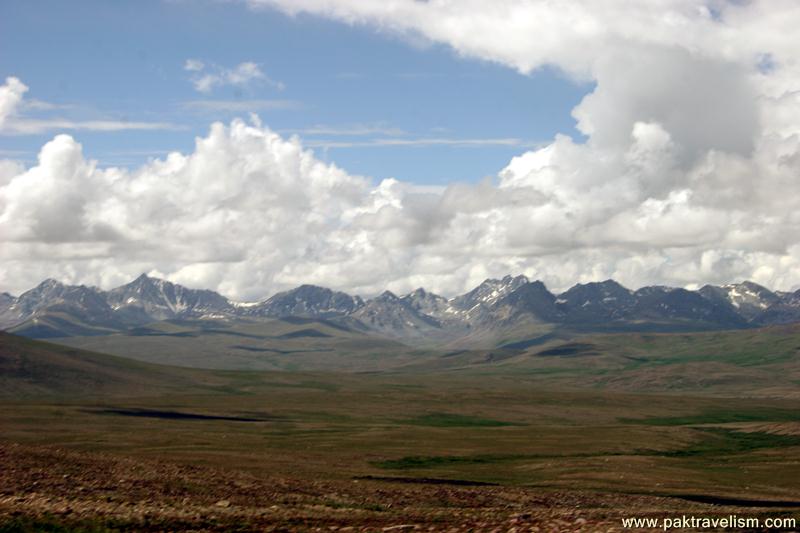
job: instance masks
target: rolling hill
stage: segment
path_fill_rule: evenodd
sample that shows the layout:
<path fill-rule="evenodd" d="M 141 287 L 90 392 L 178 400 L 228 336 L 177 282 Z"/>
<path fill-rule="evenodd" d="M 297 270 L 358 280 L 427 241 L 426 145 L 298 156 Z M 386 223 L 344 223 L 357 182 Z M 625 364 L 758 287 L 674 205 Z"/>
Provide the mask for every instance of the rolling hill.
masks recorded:
<path fill-rule="evenodd" d="M 223 384 L 225 380 L 208 372 L 149 364 L 120 357 L 77 349 L 0 332 L 0 398 L 17 400 L 24 398 L 54 396 L 75 398 L 91 396 L 96 397 L 164 394 L 171 391 L 193 392 L 212 390 L 214 386 Z"/>
<path fill-rule="evenodd" d="M 154 323 L 112 335 L 57 338 L 60 343 L 148 362 L 178 366 L 226 370 L 378 371 L 400 366 L 416 359 L 420 352 L 396 341 L 364 332 L 330 320 L 299 317 L 287 317 L 278 319 L 241 319 L 233 322 L 204 320 L 171 320 Z"/>

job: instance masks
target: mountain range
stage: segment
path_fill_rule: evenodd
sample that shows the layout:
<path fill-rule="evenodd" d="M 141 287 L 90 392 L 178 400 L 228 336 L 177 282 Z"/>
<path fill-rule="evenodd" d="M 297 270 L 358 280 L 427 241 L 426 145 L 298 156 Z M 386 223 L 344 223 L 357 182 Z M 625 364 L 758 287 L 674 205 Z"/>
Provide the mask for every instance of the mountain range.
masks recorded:
<path fill-rule="evenodd" d="M 143 274 L 128 284 L 106 291 L 94 287 L 68 285 L 49 279 L 17 297 L 0 292 L 0 329 L 35 338 L 103 335 L 122 332 L 163 320 L 231 321 L 294 317 L 320 319 L 348 328 L 412 343 L 425 342 L 451 343 L 460 340 L 490 337 L 501 343 L 526 338 L 545 325 L 575 331 L 695 331 L 725 329 L 740 329 L 800 321 L 800 292 L 774 292 L 750 281 L 720 286 L 707 285 L 696 291 L 662 286 L 651 286 L 632 291 L 612 280 L 579 284 L 559 294 L 552 294 L 543 283 L 522 276 L 488 279 L 469 292 L 452 298 L 446 298 L 420 288 L 402 297 L 386 291 L 370 300 L 315 285 L 304 285 L 272 296 L 259 302 L 245 303 L 232 301 L 213 291 L 192 289 Z"/>

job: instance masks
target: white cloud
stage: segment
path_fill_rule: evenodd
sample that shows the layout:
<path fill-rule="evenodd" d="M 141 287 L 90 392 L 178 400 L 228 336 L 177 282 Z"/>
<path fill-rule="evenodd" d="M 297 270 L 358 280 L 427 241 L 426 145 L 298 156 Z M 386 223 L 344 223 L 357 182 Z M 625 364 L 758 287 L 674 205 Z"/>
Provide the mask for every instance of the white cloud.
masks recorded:
<path fill-rule="evenodd" d="M 396 0 L 389 2 L 366 2 L 362 0 L 243 0 L 253 8 L 275 8 L 291 15 L 310 13 L 352 24 L 367 25 L 381 30 L 403 34 L 414 40 L 424 39 L 447 44 L 460 54 L 502 63 L 526 73 L 546 65 L 553 65 L 576 77 L 595 78 L 596 61 L 609 57 L 609 51 L 621 52 L 632 47 L 678 47 L 706 56 L 749 63 L 760 62 L 766 57 L 779 64 L 792 53 L 791 30 L 797 21 L 796 3 L 791 0 L 737 2 L 725 0 L 656 0 L 649 2 L 634 0 L 573 0 L 569 2 L 553 2 L 545 0 L 462 0 L 458 2 L 447 0 Z"/>
<path fill-rule="evenodd" d="M 208 93 L 216 88 L 228 85 L 232 86 L 243 87 L 257 81 L 265 83 L 278 90 L 283 90 L 285 87 L 283 83 L 271 79 L 264 74 L 259 65 L 253 62 L 244 62 L 232 68 L 227 68 L 216 65 L 207 65 L 201 61 L 193 59 L 187 59 L 183 69 L 195 73 L 191 80 L 196 90 L 203 93 Z"/>
<path fill-rule="evenodd" d="M 719 282 L 748 277 L 771 286 L 790 288 L 800 274 L 800 247 L 794 241 L 800 222 L 795 209 L 773 209 L 780 199 L 793 207 L 800 190 L 795 179 L 799 161 L 777 166 L 773 157 L 750 159 L 718 152 L 681 171 L 674 142 L 660 124 L 635 123 L 625 150 L 599 149 L 560 136 L 554 143 L 514 159 L 494 183 L 453 184 L 443 189 L 423 189 L 391 178 L 376 184 L 318 160 L 294 138 L 286 140 L 265 127 L 236 120 L 228 127 L 216 123 L 190 154 L 173 153 L 135 170 L 100 169 L 82 156 L 81 146 L 68 136 L 58 136 L 43 148 L 33 168 L 10 167 L 0 189 L 0 234 L 2 238 L 0 279 L 6 289 L 21 290 L 49 276 L 109 286 L 146 271 L 158 271 L 181 283 L 211 287 L 234 297 L 255 298 L 301 283 L 316 283 L 369 294 L 387 287 L 400 292 L 421 285 L 452 294 L 477 283 L 487 276 L 519 271 L 544 280 L 553 288 L 563 288 L 577 281 L 614 277 L 627 284 Z M 765 191 L 738 202 L 739 178 L 758 174 Z M 800 140 L 789 146 L 771 146 L 769 150 L 800 150 Z M 695 183 L 715 179 L 721 184 L 707 190 Z M 732 202 L 718 203 L 719 195 L 733 195 Z M 775 189 L 777 183 L 791 184 L 789 189 Z M 672 175 L 665 187 L 659 178 Z"/>
<path fill-rule="evenodd" d="M 78 131 L 102 131 L 106 132 L 130 130 L 182 130 L 186 128 L 177 124 L 166 122 L 151 122 L 108 120 L 86 120 L 80 121 L 54 118 L 50 119 L 24 119 L 20 118 L 7 123 L 6 129 L 0 132 L 0 134 L 17 135 L 24 135 L 37 134 L 55 131 L 71 130 Z"/>
<path fill-rule="evenodd" d="M 69 109 L 75 106 L 68 104 L 57 104 L 36 99 L 25 99 L 22 103 L 25 110 L 46 111 L 58 110 L 65 109 Z"/>
<path fill-rule="evenodd" d="M 28 91 L 28 87 L 15 77 L 7 77 L 4 85 L 0 86 L 0 130 L 3 130 L 5 125 L 8 121 L 16 112 L 22 101 L 24 93 Z"/>
<path fill-rule="evenodd" d="M 205 68 L 205 64 L 201 61 L 194 59 L 186 59 L 184 66 L 184 70 L 195 72 L 201 71 Z"/>
<path fill-rule="evenodd" d="M 181 106 L 186 109 L 198 112 L 216 113 L 223 112 L 248 113 L 269 110 L 288 110 L 301 108 L 302 104 L 299 101 L 278 99 L 255 99 L 253 100 L 193 100 L 182 103 Z"/>
<path fill-rule="evenodd" d="M 81 130 L 104 131 L 139 130 L 172 130 L 183 129 L 180 125 L 164 122 L 120 121 L 116 120 L 71 120 L 59 118 L 31 118 L 20 115 L 19 110 L 25 109 L 32 110 L 45 110 L 62 109 L 67 107 L 38 100 L 24 100 L 23 97 L 29 88 L 16 77 L 7 77 L 5 85 L 0 86 L 0 135 L 26 135 L 43 133 L 58 130 Z"/>
<path fill-rule="evenodd" d="M 421 147 L 434 146 L 473 147 L 498 146 L 530 146 L 537 143 L 516 138 L 433 138 L 424 137 L 420 138 L 381 138 L 353 141 L 315 139 L 306 141 L 306 145 L 312 147 L 335 148 L 356 148 L 401 146 L 412 147 L 417 146 Z M 364 133 L 332 133 L 332 135 L 364 135 Z"/>
<path fill-rule="evenodd" d="M 398 136 L 407 134 L 401 129 L 378 124 L 374 125 L 358 124 L 357 125 L 339 126 L 315 125 L 307 128 L 292 130 L 291 131 L 304 135 L 319 135 L 342 136 L 356 136 L 381 135 Z"/>

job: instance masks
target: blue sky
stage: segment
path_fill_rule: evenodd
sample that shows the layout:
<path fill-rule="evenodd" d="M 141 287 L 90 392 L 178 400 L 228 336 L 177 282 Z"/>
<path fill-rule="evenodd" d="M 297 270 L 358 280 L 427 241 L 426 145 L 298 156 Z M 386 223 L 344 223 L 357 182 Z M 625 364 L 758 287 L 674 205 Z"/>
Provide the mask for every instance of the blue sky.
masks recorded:
<path fill-rule="evenodd" d="M 323 160 L 334 162 L 349 172 L 376 178 L 394 177 L 411 183 L 440 185 L 455 181 L 475 182 L 502 169 L 512 157 L 551 139 L 558 132 L 578 137 L 570 111 L 592 87 L 571 81 L 547 67 L 527 76 L 500 64 L 460 56 L 446 45 L 416 42 L 363 26 L 353 26 L 305 14 L 291 17 L 269 9 L 253 11 L 241 4 L 225 2 L 101 1 L 35 1 L 0 3 L 0 75 L 19 77 L 30 89 L 24 98 L 55 105 L 54 109 L 25 108 L 25 117 L 77 121 L 100 120 L 167 123 L 169 129 L 108 131 L 68 131 L 83 145 L 84 153 L 102 166 L 117 165 L 132 167 L 172 150 L 192 151 L 195 137 L 205 135 L 211 122 L 249 115 L 244 109 L 256 110 L 265 125 L 287 136 L 295 132 Z M 233 68 L 244 62 L 254 62 L 267 78 L 238 86 L 219 86 L 206 93 L 197 92 L 190 79 L 194 74 L 183 68 L 188 58 L 204 62 L 208 71 Z M 31 163 L 42 144 L 61 130 L 54 129 L 33 134 L 0 136 L 2 155 Z M 246 101 L 236 110 L 219 108 L 224 102 Z"/>

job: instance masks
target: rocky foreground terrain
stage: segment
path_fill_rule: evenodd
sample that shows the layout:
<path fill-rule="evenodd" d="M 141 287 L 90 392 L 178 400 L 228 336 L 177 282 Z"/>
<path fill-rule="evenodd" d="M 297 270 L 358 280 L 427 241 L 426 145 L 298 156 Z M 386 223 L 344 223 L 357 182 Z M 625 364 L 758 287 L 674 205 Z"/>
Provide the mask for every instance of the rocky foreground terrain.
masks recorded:
<path fill-rule="evenodd" d="M 78 452 L 52 447 L 0 444 L 0 531 L 462 531 L 623 531 L 622 517 L 661 517 L 688 514 L 699 516 L 778 516 L 788 511 L 694 503 L 683 499 L 583 491 L 558 492 L 533 488 L 445 483 L 432 479 L 407 480 L 402 478 L 326 480 L 257 477 L 248 473 L 150 460 L 133 459 L 104 454 Z"/>

